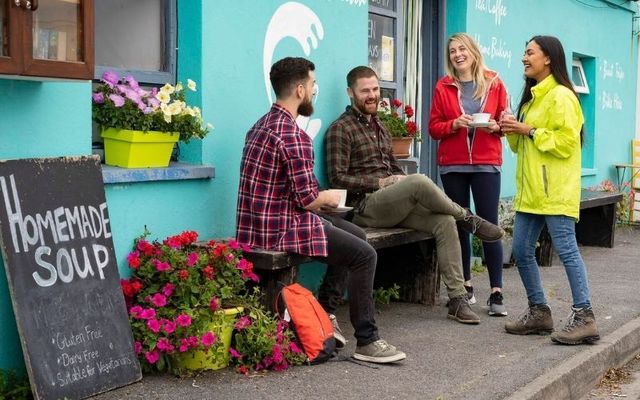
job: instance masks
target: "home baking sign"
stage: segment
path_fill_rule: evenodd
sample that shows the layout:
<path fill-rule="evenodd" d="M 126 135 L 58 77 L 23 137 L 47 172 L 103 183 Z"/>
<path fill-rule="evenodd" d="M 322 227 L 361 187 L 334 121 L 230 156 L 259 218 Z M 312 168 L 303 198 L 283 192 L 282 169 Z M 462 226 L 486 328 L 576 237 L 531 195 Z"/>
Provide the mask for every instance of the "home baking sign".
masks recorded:
<path fill-rule="evenodd" d="M 32 391 L 35 399 L 80 399 L 140 380 L 142 371 L 136 357 L 113 249 L 112 236 L 99 159 L 93 156 L 0 161 L 0 244 L 12 302 Z"/>

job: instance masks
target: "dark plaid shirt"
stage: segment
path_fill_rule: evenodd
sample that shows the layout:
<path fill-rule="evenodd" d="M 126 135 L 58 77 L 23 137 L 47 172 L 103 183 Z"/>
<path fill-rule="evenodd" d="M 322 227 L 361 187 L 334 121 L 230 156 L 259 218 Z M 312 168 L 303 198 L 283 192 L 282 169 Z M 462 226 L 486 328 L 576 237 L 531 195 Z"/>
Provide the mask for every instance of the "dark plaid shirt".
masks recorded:
<path fill-rule="evenodd" d="M 392 142 L 391 137 L 387 130 L 380 122 L 377 116 L 373 116 L 370 121 L 357 110 L 349 106 L 345 111 L 329 128 L 325 137 L 326 159 L 329 180 L 332 188 L 346 188 L 349 192 L 349 204 L 356 205 L 363 198 L 365 193 L 373 192 L 379 188 L 378 179 L 394 175 L 404 175 L 403 171 L 399 166 L 395 157 L 392 153 Z"/>
<path fill-rule="evenodd" d="M 286 251 L 311 256 L 327 256 L 327 242 L 321 220 L 319 216 L 304 209 L 318 197 L 318 184 L 313 171 L 314 164 L 313 140 L 297 125 L 292 115 L 281 106 L 274 104 L 269 112 L 262 117 L 249 131 L 246 137 L 241 164 L 237 211 L 237 239 L 239 243 L 263 249 Z"/>

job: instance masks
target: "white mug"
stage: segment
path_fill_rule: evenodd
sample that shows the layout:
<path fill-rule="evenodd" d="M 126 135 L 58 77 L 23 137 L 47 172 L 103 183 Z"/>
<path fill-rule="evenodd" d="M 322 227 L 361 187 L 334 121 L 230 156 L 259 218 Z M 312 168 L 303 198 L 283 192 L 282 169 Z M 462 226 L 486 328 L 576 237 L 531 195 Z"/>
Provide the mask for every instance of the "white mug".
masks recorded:
<path fill-rule="evenodd" d="M 473 113 L 472 116 L 473 123 L 485 123 L 489 122 L 489 121 L 491 114 L 487 113 Z"/>
<path fill-rule="evenodd" d="M 347 190 L 345 189 L 330 189 L 334 192 L 337 192 L 340 196 L 338 207 L 341 208 L 345 207 L 347 195 Z"/>

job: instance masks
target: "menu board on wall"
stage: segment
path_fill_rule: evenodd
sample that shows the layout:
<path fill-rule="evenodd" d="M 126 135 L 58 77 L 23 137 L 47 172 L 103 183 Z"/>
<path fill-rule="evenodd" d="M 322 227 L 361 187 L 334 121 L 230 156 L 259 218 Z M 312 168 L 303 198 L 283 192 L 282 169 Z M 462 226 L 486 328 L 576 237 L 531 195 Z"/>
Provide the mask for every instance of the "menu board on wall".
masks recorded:
<path fill-rule="evenodd" d="M 106 203 L 99 158 L 94 156 L 0 161 L 0 244 L 12 302 L 33 394 L 36 399 L 83 398 L 142 379 L 140 367 L 133 349 L 133 342 L 114 254 L 109 217 Z"/>

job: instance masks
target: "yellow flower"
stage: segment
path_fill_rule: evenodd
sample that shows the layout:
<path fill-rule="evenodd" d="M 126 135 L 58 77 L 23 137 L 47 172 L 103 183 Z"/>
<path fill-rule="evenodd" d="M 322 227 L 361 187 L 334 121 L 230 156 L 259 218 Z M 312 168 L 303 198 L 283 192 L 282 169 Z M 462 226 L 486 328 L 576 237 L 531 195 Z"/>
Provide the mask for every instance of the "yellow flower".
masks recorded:
<path fill-rule="evenodd" d="M 194 108 L 193 106 L 193 110 L 196 116 L 201 117 L 201 111 L 199 107 L 195 106 Z"/>
<path fill-rule="evenodd" d="M 187 85 L 190 90 L 195 91 L 196 91 L 196 84 L 193 80 L 189 79 L 187 79 Z"/>
<path fill-rule="evenodd" d="M 164 92 L 170 95 L 171 93 L 172 95 L 175 91 L 175 89 L 171 84 L 167 83 L 160 89 L 160 92 Z"/>
<path fill-rule="evenodd" d="M 175 101 L 168 106 L 169 112 L 170 110 L 171 115 L 178 115 L 182 112 L 183 108 L 183 103 L 179 101 Z"/>
<path fill-rule="evenodd" d="M 165 104 L 169 102 L 170 100 L 170 96 L 168 93 L 161 90 L 156 94 L 155 98 L 161 102 L 163 104 Z"/>
<path fill-rule="evenodd" d="M 182 91 L 183 89 L 182 83 L 178 82 L 175 87 L 175 91 L 178 92 Z"/>

